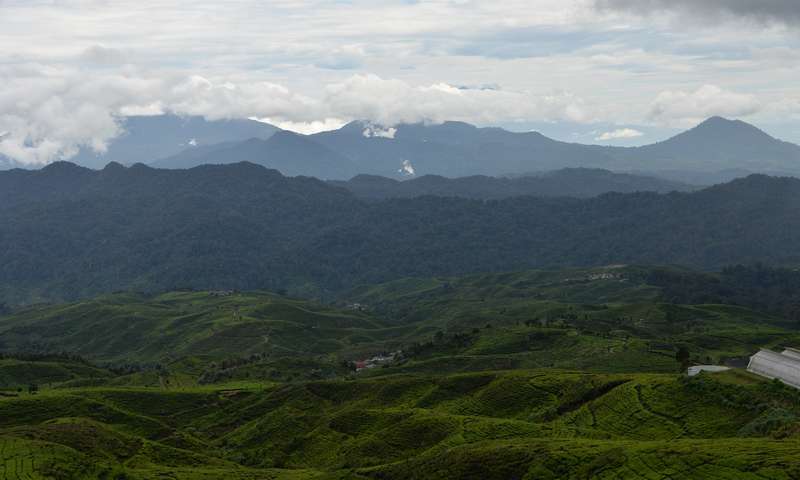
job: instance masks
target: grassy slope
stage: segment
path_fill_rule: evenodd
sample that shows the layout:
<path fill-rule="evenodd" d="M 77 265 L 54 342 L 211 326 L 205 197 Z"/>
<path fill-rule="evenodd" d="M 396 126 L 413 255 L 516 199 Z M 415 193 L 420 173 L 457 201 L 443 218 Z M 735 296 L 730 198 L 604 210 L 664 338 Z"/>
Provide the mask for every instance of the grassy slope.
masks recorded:
<path fill-rule="evenodd" d="M 12 390 L 26 387 L 31 384 L 39 384 L 45 387 L 69 385 L 79 382 L 86 382 L 95 381 L 102 382 L 114 376 L 111 372 L 76 361 L 57 359 L 27 360 L 12 358 L 0 359 L 0 390 Z"/>
<path fill-rule="evenodd" d="M 379 335 L 384 327 L 380 321 L 363 313 L 333 309 L 306 301 L 295 300 L 267 293 L 237 294 L 225 297 L 212 296 L 207 292 L 174 292 L 152 297 L 129 294 L 108 295 L 94 300 L 65 305 L 32 307 L 5 318 L 0 323 L 0 335 L 5 351 L 67 351 L 102 361 L 127 362 L 168 362 L 188 356 L 216 359 L 266 352 L 284 355 L 322 356 L 365 341 L 374 341 L 373 332 Z"/>
<path fill-rule="evenodd" d="M 716 362 L 727 358 L 748 356 L 762 347 L 800 343 L 796 325 L 773 315 L 730 305 L 675 305 L 662 302 L 660 289 L 644 282 L 647 267 L 608 267 L 603 268 L 479 275 L 438 279 L 410 279 L 357 289 L 349 297 L 367 305 L 376 313 L 399 321 L 412 322 L 430 338 L 440 329 L 446 334 L 466 334 L 476 337 L 455 348 L 446 342 L 402 368 L 408 371 L 459 371 L 486 360 L 496 368 L 527 368 L 547 366 L 598 371 L 675 371 L 674 353 L 677 346 L 686 346 L 698 362 Z"/>
<path fill-rule="evenodd" d="M 164 364 L 173 372 L 180 372 L 196 379 L 211 361 L 260 355 L 258 365 L 237 366 L 234 374 L 226 367 L 225 380 L 310 378 L 309 371 L 324 377 L 342 374 L 341 361 L 364 358 L 380 351 L 402 349 L 432 341 L 440 330 L 444 335 L 437 344 L 415 352 L 413 361 L 403 367 L 412 371 L 460 371 L 484 368 L 530 368 L 551 367 L 606 371 L 674 371 L 673 353 L 678 345 L 686 345 L 698 361 L 718 361 L 726 357 L 748 356 L 761 347 L 800 342 L 796 326 L 774 316 L 738 307 L 717 305 L 675 305 L 660 303 L 661 290 L 640 280 L 648 269 L 635 267 L 613 267 L 602 269 L 522 272 L 443 279 L 407 280 L 360 289 L 351 294 L 351 299 L 368 305 L 371 313 L 340 309 L 265 293 L 246 293 L 217 298 L 204 292 L 175 292 L 153 297 L 119 294 L 68 305 L 32 307 L 0 320 L 0 349 L 7 351 L 69 351 L 99 362 Z M 159 376 L 149 375 L 143 384 L 160 385 Z M 173 375 L 171 381 L 183 386 L 186 381 Z M 597 278 L 604 273 L 612 278 Z"/>
<path fill-rule="evenodd" d="M 175 292 L 154 297 L 120 294 L 69 305 L 33 307 L 0 320 L 0 345 L 4 350 L 65 351 L 86 355 L 97 361 L 159 363 L 165 366 L 121 376 L 77 361 L 0 359 L 0 380 L 10 384 L 54 383 L 39 394 L 0 398 L 0 461 L 0 478 L 155 478 L 410 478 L 800 478 L 800 394 L 738 371 L 686 380 L 676 375 L 675 346 L 686 345 L 697 360 L 746 355 L 761 346 L 800 343 L 797 332 L 780 318 L 742 308 L 717 305 L 669 305 L 660 302 L 660 290 L 641 281 L 639 268 L 618 268 L 473 276 L 454 279 L 408 280 L 360 289 L 351 298 L 370 306 L 367 314 L 264 293 L 248 293 L 219 298 L 202 292 Z M 340 362 L 403 347 L 408 356 L 396 364 L 352 375 Z M 208 372 L 213 361 L 219 384 L 198 386 L 197 379 Z M 230 358 L 255 356 L 256 361 L 224 365 Z M 298 381 L 326 377 L 344 377 L 329 381 Z"/>

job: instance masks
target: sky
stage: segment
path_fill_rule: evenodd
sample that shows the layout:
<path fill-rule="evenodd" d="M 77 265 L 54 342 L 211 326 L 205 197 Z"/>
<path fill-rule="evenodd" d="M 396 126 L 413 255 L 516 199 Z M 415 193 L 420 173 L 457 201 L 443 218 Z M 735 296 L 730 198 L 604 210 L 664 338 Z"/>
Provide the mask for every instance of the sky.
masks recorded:
<path fill-rule="evenodd" d="M 743 119 L 782 139 L 800 143 L 800 3 L 796 0 L 326 0 L 191 0 L 0 0 L 0 154 L 31 165 L 68 158 L 83 146 L 100 152 L 123 131 L 123 116 L 171 113 L 219 118 L 257 118 L 304 134 L 338 127 L 351 120 L 366 120 L 388 127 L 399 123 L 456 120 L 519 131 L 536 130 L 560 140 L 615 145 L 635 145 L 656 142 L 714 115 Z"/>

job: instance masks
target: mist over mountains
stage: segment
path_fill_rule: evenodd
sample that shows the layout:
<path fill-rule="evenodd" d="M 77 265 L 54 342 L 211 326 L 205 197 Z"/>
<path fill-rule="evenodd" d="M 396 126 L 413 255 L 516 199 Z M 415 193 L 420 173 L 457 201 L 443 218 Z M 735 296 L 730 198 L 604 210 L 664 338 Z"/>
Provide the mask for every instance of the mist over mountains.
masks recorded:
<path fill-rule="evenodd" d="M 99 171 L 59 162 L 39 171 L 14 170 L 0 173 L 0 297 L 13 302 L 75 298 L 116 290 L 160 291 L 179 287 L 255 289 L 286 289 L 297 294 L 318 295 L 359 285 L 411 276 L 430 276 L 554 266 L 587 266 L 626 263 L 667 263 L 713 269 L 733 263 L 791 263 L 800 261 L 800 180 L 756 175 L 692 193 L 611 193 L 588 199 L 517 197 L 493 200 L 429 196 L 366 202 L 345 189 L 308 177 L 285 177 L 277 171 L 247 163 L 178 170 L 155 169 L 140 164 L 127 168 L 115 163 Z"/>
<path fill-rule="evenodd" d="M 111 161 L 127 165 L 138 163 L 146 163 L 156 159 L 171 156 L 186 150 L 233 141 L 240 141 L 256 138 L 266 139 L 280 129 L 268 124 L 248 119 L 209 120 L 195 116 L 157 115 L 155 116 L 130 116 L 121 118 L 120 124 L 123 134 L 111 141 L 106 152 L 100 153 L 87 148 L 82 148 L 77 155 L 69 159 L 70 162 L 94 169 L 102 168 Z M 24 167 L 24 165 L 0 155 L 0 169 Z"/>
<path fill-rule="evenodd" d="M 800 146 L 775 139 L 748 123 L 713 117 L 690 130 L 660 143 L 638 147 L 615 147 L 569 143 L 553 140 L 535 132 L 517 133 L 497 128 L 480 128 L 460 122 L 447 122 L 437 125 L 402 125 L 388 129 L 361 122 L 353 122 L 338 130 L 306 136 L 277 136 L 261 141 L 249 141 L 200 152 L 189 151 L 152 163 L 161 168 L 184 168 L 207 163 L 230 163 L 249 161 L 277 169 L 289 175 L 300 174 L 326 179 L 347 179 L 359 174 L 375 175 L 401 178 L 411 173 L 403 165 L 410 165 L 415 173 L 455 177 L 479 175 L 494 176 L 577 167 L 606 169 L 621 172 L 639 172 L 688 183 L 701 184 L 716 183 L 752 173 L 797 174 L 800 170 Z"/>
<path fill-rule="evenodd" d="M 653 176 L 689 184 L 704 185 L 722 182 L 753 173 L 800 175 L 800 147 L 774 138 L 755 127 L 742 121 L 712 117 L 694 128 L 662 142 L 638 147 L 617 147 L 560 142 L 534 132 L 518 133 L 496 128 L 479 128 L 462 122 L 447 122 L 440 124 L 406 124 L 388 128 L 364 122 L 353 122 L 337 130 L 308 135 L 292 133 L 252 120 L 206 121 L 199 117 L 129 117 L 124 124 L 127 133 L 112 142 L 105 155 L 83 150 L 72 162 L 97 169 L 112 161 L 127 165 L 143 163 L 160 168 L 188 168 L 205 164 L 227 164 L 245 161 L 276 169 L 288 176 L 304 175 L 333 180 L 346 180 L 361 174 L 402 179 L 417 175 L 436 175 L 453 178 L 480 175 L 493 177 L 580 167 Z"/>

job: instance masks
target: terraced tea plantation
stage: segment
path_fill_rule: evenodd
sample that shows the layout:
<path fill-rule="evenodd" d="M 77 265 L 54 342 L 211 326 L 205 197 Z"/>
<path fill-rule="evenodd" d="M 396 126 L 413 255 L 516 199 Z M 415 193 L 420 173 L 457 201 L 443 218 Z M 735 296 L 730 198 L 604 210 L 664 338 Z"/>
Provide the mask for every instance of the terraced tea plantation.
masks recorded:
<path fill-rule="evenodd" d="M 796 324 L 777 313 L 731 304 L 678 304 L 666 302 L 661 287 L 648 283 L 636 268 L 618 268 L 409 280 L 357 289 L 332 306 L 260 292 L 173 292 L 159 295 L 119 294 L 71 304 L 20 308 L 0 320 L 0 479 L 406 479 L 641 479 L 800 478 L 800 391 L 750 374 L 740 368 L 689 378 L 683 374 L 686 363 L 737 363 L 761 347 L 800 344 Z"/>
<path fill-rule="evenodd" d="M 0 422 L 6 478 L 205 478 L 447 478 L 503 479 L 514 478 L 796 478 L 800 471 L 798 428 L 800 394 L 781 385 L 761 381 L 739 372 L 692 378 L 657 374 L 608 375 L 547 371 L 518 371 L 429 376 L 393 376 L 372 379 L 308 382 L 244 388 L 196 388 L 173 390 L 138 388 L 103 388 L 54 390 L 0 400 Z"/>

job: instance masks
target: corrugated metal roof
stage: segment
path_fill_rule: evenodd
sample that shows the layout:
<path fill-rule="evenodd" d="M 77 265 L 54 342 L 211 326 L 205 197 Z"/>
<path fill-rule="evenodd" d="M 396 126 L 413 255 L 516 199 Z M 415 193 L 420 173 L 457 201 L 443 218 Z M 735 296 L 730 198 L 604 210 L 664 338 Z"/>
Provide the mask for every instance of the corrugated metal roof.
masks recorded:
<path fill-rule="evenodd" d="M 767 378 L 774 379 L 776 378 L 793 387 L 800 388 L 800 356 L 788 355 L 763 349 L 751 357 L 748 367 L 748 371 Z"/>

